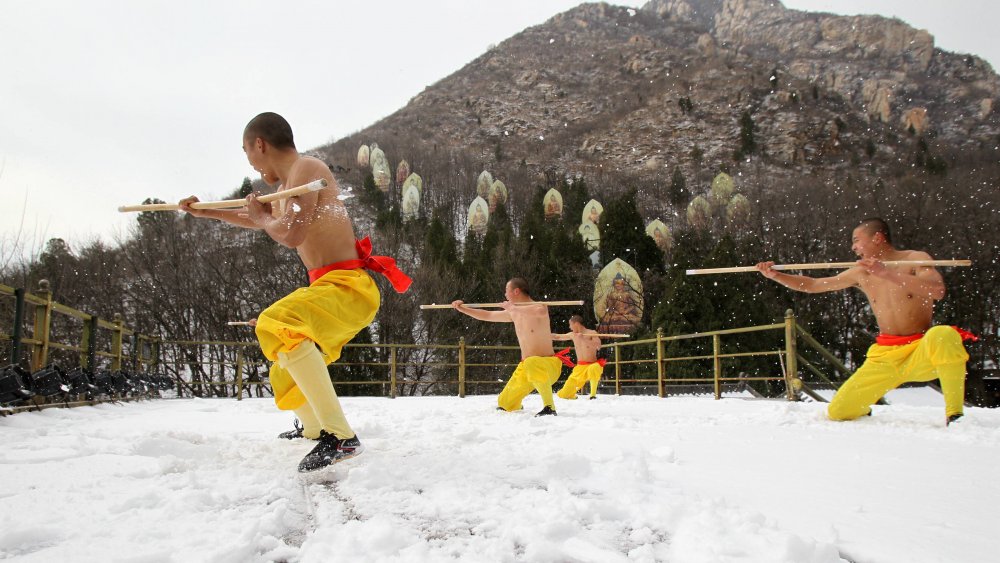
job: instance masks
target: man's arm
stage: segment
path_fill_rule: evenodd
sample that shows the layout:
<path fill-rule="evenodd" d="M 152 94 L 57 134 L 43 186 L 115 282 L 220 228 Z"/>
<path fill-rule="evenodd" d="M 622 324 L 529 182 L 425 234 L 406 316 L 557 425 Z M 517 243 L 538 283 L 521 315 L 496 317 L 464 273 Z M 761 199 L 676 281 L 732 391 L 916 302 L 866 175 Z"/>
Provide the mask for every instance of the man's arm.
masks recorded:
<path fill-rule="evenodd" d="M 456 300 L 452 302 L 452 307 L 462 313 L 479 320 L 490 322 L 514 322 L 510 315 L 506 310 L 500 311 L 489 311 L 480 309 L 465 307 L 463 300 Z"/>
<path fill-rule="evenodd" d="M 570 333 L 560 334 L 552 333 L 551 336 L 552 340 L 557 341 L 561 341 L 572 340 L 573 333 L 571 331 Z"/>
<path fill-rule="evenodd" d="M 790 289 L 808 293 L 818 293 L 841 290 L 858 285 L 857 277 L 860 268 L 851 268 L 836 276 L 820 278 L 813 278 L 806 276 L 786 274 L 772 269 L 774 262 L 761 262 L 756 265 L 756 269 L 764 276 Z"/>
<path fill-rule="evenodd" d="M 905 290 L 919 296 L 924 296 L 935 301 L 943 298 L 946 292 L 944 281 L 939 272 L 934 267 L 917 267 L 915 275 L 908 274 L 909 269 L 901 268 L 888 268 L 880 261 L 873 259 L 866 259 L 858 262 L 860 266 L 873 275 L 900 286 Z M 931 260 L 930 254 L 915 251 L 909 260 Z"/>
<path fill-rule="evenodd" d="M 262 228 L 255 224 L 246 216 L 246 212 L 242 210 L 228 209 L 194 209 L 189 206 L 200 200 L 195 196 L 190 196 L 179 201 L 180 210 L 184 211 L 193 216 L 201 218 L 209 218 L 218 220 L 241 227 L 259 230 Z"/>

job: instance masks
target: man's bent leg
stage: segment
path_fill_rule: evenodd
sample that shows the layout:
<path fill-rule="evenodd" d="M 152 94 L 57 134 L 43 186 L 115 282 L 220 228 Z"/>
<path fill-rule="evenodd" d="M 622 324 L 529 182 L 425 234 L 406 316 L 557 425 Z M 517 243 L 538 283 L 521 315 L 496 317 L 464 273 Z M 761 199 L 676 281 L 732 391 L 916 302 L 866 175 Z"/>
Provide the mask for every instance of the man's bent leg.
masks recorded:
<path fill-rule="evenodd" d="M 945 402 L 946 417 L 963 414 L 964 405 L 967 354 L 961 336 L 950 326 L 935 326 L 928 330 L 909 359 L 904 370 L 905 381 L 928 381 L 939 379 Z"/>
<path fill-rule="evenodd" d="M 528 381 L 538 392 L 542 398 L 544 406 L 548 407 L 553 410 L 555 409 L 552 391 L 552 385 L 558 378 L 560 374 L 562 364 L 559 359 L 552 357 L 531 357 L 524 361 Z"/>
<path fill-rule="evenodd" d="M 587 368 L 589 368 L 587 373 L 590 384 L 590 397 L 592 398 L 596 396 L 600 379 L 603 374 L 603 367 L 599 364 L 593 364 Z"/>
<path fill-rule="evenodd" d="M 522 361 L 516 368 L 502 391 L 498 397 L 498 406 L 504 410 L 509 412 L 521 409 L 523 399 L 534 389 L 531 383 L 527 379 L 525 372 L 524 362 Z"/>
<path fill-rule="evenodd" d="M 574 367 L 569 377 L 557 394 L 560 398 L 569 400 L 576 399 L 577 394 L 586 382 L 586 366 L 578 366 Z"/>
<path fill-rule="evenodd" d="M 832 420 L 852 420 L 870 413 L 872 404 L 876 402 L 887 392 L 900 384 L 898 370 L 891 364 L 880 362 L 874 362 L 869 358 L 838 390 L 828 407 L 828 417 Z"/>
<path fill-rule="evenodd" d="M 343 413 L 339 400 L 334 389 L 322 354 L 311 341 L 305 341 L 290 352 L 280 352 L 278 361 L 294 380 L 299 390 L 306 399 L 307 407 L 311 407 L 321 429 L 343 440 L 351 438 L 355 436 Z"/>

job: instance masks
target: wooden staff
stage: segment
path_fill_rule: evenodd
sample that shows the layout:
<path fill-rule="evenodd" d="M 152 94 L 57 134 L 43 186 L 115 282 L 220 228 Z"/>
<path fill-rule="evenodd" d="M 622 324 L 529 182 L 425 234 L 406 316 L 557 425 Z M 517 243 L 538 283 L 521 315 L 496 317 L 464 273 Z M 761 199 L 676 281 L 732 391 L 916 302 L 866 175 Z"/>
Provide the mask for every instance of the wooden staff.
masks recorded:
<path fill-rule="evenodd" d="M 591 336 L 605 338 L 628 338 L 632 335 L 624 334 L 600 333 L 590 334 L 584 333 L 580 333 L 584 336 Z M 556 340 L 564 340 L 562 339 L 553 339 Z"/>
<path fill-rule="evenodd" d="M 536 301 L 525 303 L 514 303 L 518 306 L 525 306 L 539 304 L 550 306 L 562 306 L 583 305 L 585 301 Z M 464 303 L 463 306 L 470 308 L 498 308 L 502 307 L 502 303 L 471 303 L 473 304 Z M 432 304 L 428 305 L 420 305 L 420 309 L 424 310 L 435 309 L 448 309 L 452 308 L 452 304 Z"/>
<path fill-rule="evenodd" d="M 832 263 L 815 263 L 774 265 L 770 268 L 777 271 L 792 270 L 833 269 L 846 269 L 858 266 L 857 262 L 836 262 Z M 882 263 L 888 266 L 912 266 L 916 267 L 937 266 L 971 266 L 971 260 L 912 260 L 910 261 L 886 261 Z M 745 266 L 743 267 L 733 267 L 702 269 L 692 269 L 686 270 L 686 275 L 732 273 L 757 271 L 756 266 Z"/>
<path fill-rule="evenodd" d="M 328 184 L 325 179 L 319 179 L 294 188 L 260 196 L 256 199 L 262 203 L 266 203 L 297 196 L 325 188 Z M 197 202 L 190 205 L 192 209 L 224 209 L 245 207 L 247 202 L 245 198 L 205 202 Z M 119 207 L 118 212 L 170 211 L 180 210 L 179 204 L 145 204 Z"/>
<path fill-rule="evenodd" d="M 227 321 L 227 326 L 252 326 L 250 322 L 248 321 L 229 321 L 228 323 Z"/>

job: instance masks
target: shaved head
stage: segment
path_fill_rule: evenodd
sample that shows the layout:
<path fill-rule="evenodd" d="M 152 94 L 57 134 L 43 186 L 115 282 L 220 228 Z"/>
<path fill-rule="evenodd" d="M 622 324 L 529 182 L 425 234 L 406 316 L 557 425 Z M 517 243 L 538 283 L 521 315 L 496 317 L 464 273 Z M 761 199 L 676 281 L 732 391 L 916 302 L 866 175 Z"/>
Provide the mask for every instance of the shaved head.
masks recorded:
<path fill-rule="evenodd" d="M 858 228 L 863 228 L 866 233 L 871 236 L 877 233 L 882 233 L 886 243 L 891 243 L 891 236 L 889 226 L 883 219 L 873 217 L 865 219 L 859 223 Z"/>

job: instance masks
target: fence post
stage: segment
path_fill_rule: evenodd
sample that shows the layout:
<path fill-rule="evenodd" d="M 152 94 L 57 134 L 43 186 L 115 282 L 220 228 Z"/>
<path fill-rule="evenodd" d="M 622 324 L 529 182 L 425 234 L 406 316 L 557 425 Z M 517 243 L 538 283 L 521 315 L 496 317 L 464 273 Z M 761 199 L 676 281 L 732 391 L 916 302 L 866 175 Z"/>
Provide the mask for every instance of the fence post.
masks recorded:
<path fill-rule="evenodd" d="M 130 359 L 131 369 L 134 374 L 139 372 L 139 332 L 133 332 L 131 339 L 131 354 Z"/>
<path fill-rule="evenodd" d="M 30 367 L 33 372 L 38 370 L 46 365 L 49 346 L 49 336 L 51 322 L 52 298 L 49 281 L 44 279 L 39 281 L 38 295 L 45 300 L 44 304 L 35 305 L 34 316 L 34 326 L 33 339 L 41 342 L 34 345 Z"/>
<path fill-rule="evenodd" d="M 394 399 L 397 395 L 397 348 L 394 346 L 390 346 L 390 398 Z"/>
<path fill-rule="evenodd" d="M 721 374 L 721 360 L 720 356 L 721 348 L 721 340 L 720 335 L 714 333 L 713 338 L 714 387 L 715 399 L 717 400 L 721 399 L 721 384 L 720 380 Z"/>
<path fill-rule="evenodd" d="M 615 358 L 615 391 L 616 395 L 621 396 L 621 385 L 620 378 L 621 374 L 620 353 L 620 349 L 618 344 L 614 344 Z"/>
<path fill-rule="evenodd" d="M 112 371 L 117 371 L 121 370 L 123 341 L 123 319 L 120 313 L 115 313 L 113 321 L 114 327 L 112 335 L 111 351 L 112 357 Z"/>
<path fill-rule="evenodd" d="M 244 388 L 243 381 L 243 347 L 239 347 L 237 347 L 236 368 L 236 372 L 235 377 L 237 389 L 237 400 L 242 401 L 242 393 Z"/>
<path fill-rule="evenodd" d="M 12 334 L 12 353 L 11 364 L 18 365 L 20 361 L 23 332 L 24 309 L 25 301 L 24 296 L 25 292 L 23 288 L 16 288 L 14 291 L 15 301 L 14 324 Z"/>
<path fill-rule="evenodd" d="M 656 352 L 657 368 L 658 394 L 659 398 L 665 398 L 664 377 L 664 365 L 663 358 L 664 354 L 662 337 L 663 339 L 663 332 L 662 328 L 657 328 L 656 335 Z"/>
<path fill-rule="evenodd" d="M 798 381 L 797 372 L 796 321 L 793 309 L 787 309 L 785 315 L 785 337 L 786 371 L 785 376 L 787 400 L 792 401 L 796 400 L 795 382 Z"/>
<path fill-rule="evenodd" d="M 97 359 L 96 346 L 97 334 L 99 323 L 99 317 L 93 314 L 85 324 L 84 331 L 86 342 L 86 367 L 92 374 L 96 374 L 97 366 Z"/>
<path fill-rule="evenodd" d="M 466 393 L 466 349 L 464 337 L 460 337 L 458 348 L 458 393 L 460 398 L 464 398 Z"/>

